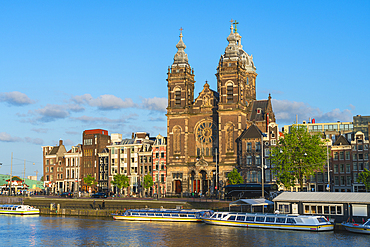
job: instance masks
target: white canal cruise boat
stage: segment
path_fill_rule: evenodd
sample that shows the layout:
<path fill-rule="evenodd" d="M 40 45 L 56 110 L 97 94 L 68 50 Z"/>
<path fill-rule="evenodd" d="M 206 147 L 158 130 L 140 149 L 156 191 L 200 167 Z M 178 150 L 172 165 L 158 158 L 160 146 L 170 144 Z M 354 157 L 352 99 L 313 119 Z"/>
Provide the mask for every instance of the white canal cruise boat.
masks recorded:
<path fill-rule="evenodd" d="M 32 215 L 39 214 L 39 209 L 33 208 L 32 206 L 26 205 L 0 205 L 0 214 L 20 215 Z"/>
<path fill-rule="evenodd" d="M 228 226 L 247 227 L 256 228 L 273 229 L 296 230 L 319 231 L 328 231 L 334 229 L 334 225 L 328 221 L 325 217 L 321 216 L 291 215 L 269 214 L 236 213 L 230 212 L 215 212 L 211 217 L 207 218 L 203 218 L 203 221 L 208 224 Z"/>
<path fill-rule="evenodd" d="M 353 223 L 343 222 L 342 225 L 347 231 L 353 232 L 357 233 L 370 234 L 370 219 L 369 219 L 363 224 Z"/>
<path fill-rule="evenodd" d="M 143 221 L 158 221 L 181 222 L 202 222 L 202 217 L 210 217 L 214 211 L 210 210 L 194 210 L 178 209 L 180 210 L 174 209 L 130 209 L 121 214 L 112 214 L 115 220 L 120 220 Z"/>

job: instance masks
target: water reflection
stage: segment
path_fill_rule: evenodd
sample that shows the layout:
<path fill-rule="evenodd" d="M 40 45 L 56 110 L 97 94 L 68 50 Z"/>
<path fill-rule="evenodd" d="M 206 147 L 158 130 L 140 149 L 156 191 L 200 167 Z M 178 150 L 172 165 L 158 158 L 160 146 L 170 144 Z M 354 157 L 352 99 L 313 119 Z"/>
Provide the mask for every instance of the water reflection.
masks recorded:
<path fill-rule="evenodd" d="M 136 222 L 114 221 L 110 219 L 98 218 L 64 217 L 28 217 L 0 216 L 0 233 L 2 237 L 1 245 L 40 246 L 143 246 L 337 246 L 369 246 L 369 236 L 342 232 L 322 232 L 318 233 L 308 232 L 250 229 L 245 228 L 214 226 L 194 223 L 142 222 Z"/>

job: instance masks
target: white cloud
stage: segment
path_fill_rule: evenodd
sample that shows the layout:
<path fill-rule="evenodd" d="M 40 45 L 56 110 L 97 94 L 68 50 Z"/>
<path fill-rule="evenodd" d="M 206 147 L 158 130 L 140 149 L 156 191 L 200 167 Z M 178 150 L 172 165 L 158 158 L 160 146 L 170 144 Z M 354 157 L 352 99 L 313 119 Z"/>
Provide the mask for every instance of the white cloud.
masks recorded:
<path fill-rule="evenodd" d="M 72 101 L 73 101 L 78 104 L 86 104 L 91 106 L 96 107 L 102 110 L 112 110 L 126 108 L 133 108 L 138 106 L 129 98 L 125 98 L 127 99 L 123 100 L 120 98 L 113 95 L 102 95 L 96 98 L 94 98 L 89 94 L 84 94 L 84 95 L 72 97 Z"/>
<path fill-rule="evenodd" d="M 141 107 L 145 109 L 157 111 L 166 112 L 166 110 L 168 102 L 167 98 L 161 98 L 156 97 L 152 98 L 146 98 L 142 100 L 142 104 Z"/>
<path fill-rule="evenodd" d="M 81 112 L 85 110 L 86 109 L 82 106 L 77 104 L 70 104 L 67 106 L 70 111 L 75 112 Z"/>
<path fill-rule="evenodd" d="M 5 102 L 12 105 L 18 106 L 31 104 L 35 103 L 35 101 L 30 99 L 26 94 L 16 91 L 12 91 L 14 92 L 10 92 L 0 93 L 0 102 Z"/>
<path fill-rule="evenodd" d="M 7 142 L 18 142 L 22 141 L 22 139 L 18 137 L 13 137 L 9 134 L 5 132 L 0 132 L 0 141 Z"/>
<path fill-rule="evenodd" d="M 302 102 L 297 102 L 285 100 L 280 100 L 272 99 L 273 108 L 277 122 L 280 124 L 291 124 L 296 122 L 296 115 L 298 115 L 298 122 L 307 121 L 314 118 L 318 122 L 325 122 L 348 121 L 352 121 L 352 112 L 353 108 L 349 109 L 345 109 L 341 111 L 340 109 L 334 109 L 328 112 L 324 113 L 318 108 L 313 107 L 306 103 Z"/>
<path fill-rule="evenodd" d="M 86 123 L 100 123 L 98 122 L 105 123 L 121 123 L 125 122 L 125 119 L 122 118 L 118 119 L 112 119 L 104 117 L 92 117 L 84 115 L 84 116 L 72 118 L 73 119 Z"/>
<path fill-rule="evenodd" d="M 44 142 L 43 140 L 39 138 L 35 138 L 25 137 L 25 140 L 26 142 L 38 145 L 42 145 Z"/>
<path fill-rule="evenodd" d="M 31 130 L 38 133 L 47 133 L 48 131 L 48 129 L 44 128 L 34 128 L 32 129 Z"/>
<path fill-rule="evenodd" d="M 67 117 L 70 115 L 65 106 L 61 105 L 53 105 L 49 104 L 44 107 L 45 108 L 35 110 L 35 112 L 41 115 L 41 118 L 37 120 L 48 121 L 52 121 L 56 119 L 62 119 Z"/>

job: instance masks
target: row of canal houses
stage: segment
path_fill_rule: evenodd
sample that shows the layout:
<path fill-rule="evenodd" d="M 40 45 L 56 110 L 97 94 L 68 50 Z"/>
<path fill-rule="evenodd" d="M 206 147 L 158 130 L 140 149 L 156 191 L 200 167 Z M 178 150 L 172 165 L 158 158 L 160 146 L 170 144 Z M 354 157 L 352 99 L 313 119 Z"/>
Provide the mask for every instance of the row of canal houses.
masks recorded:
<path fill-rule="evenodd" d="M 131 138 L 122 139 L 122 134 L 114 134 L 108 135 L 108 131 L 100 129 L 84 130 L 82 143 L 72 147 L 67 151 L 61 139 L 58 146 L 43 146 L 44 181 L 45 187 L 48 193 L 56 194 L 68 191 L 73 192 L 82 191 L 91 192 L 110 192 L 115 193 L 119 190 L 111 183 L 115 175 L 120 174 L 126 175 L 130 180 L 130 186 L 123 191 L 127 195 L 140 195 L 140 196 L 157 194 L 164 195 L 166 190 L 166 138 L 159 134 L 155 137 L 150 137 L 148 133 L 142 132 L 133 133 Z M 144 191 L 143 184 L 144 176 L 150 174 L 152 177 L 154 184 L 150 189 Z M 88 186 L 84 182 L 83 178 L 90 175 L 95 179 L 96 184 L 92 186 Z"/>

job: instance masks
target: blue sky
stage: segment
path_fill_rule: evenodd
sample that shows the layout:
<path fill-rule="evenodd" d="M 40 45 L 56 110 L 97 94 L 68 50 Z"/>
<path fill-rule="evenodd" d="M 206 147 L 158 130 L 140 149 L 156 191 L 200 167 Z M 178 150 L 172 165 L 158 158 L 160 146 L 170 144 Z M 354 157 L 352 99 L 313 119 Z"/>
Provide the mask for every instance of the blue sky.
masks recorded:
<path fill-rule="evenodd" d="M 10 173 L 11 152 L 13 152 L 13 174 L 21 175 L 26 159 L 26 175 L 34 175 L 37 169 L 41 177 L 42 159 L 41 145 L 57 145 L 59 139 L 63 139 L 68 148 L 81 142 L 83 130 L 100 128 L 129 137 L 133 131 L 147 131 L 154 137 L 159 133 L 166 136 L 167 68 L 172 64 L 179 38 L 179 28 L 183 28 L 183 34 L 190 65 L 194 68 L 196 81 L 195 92 L 196 97 L 207 80 L 212 89 L 216 89 L 216 66 L 227 44 L 231 18 L 237 20 L 244 50 L 253 56 L 258 75 L 257 80 L 257 99 L 266 99 L 271 92 L 277 122 L 280 126 L 293 123 L 297 114 L 300 122 L 314 117 L 317 122 L 336 121 L 352 121 L 352 115 L 369 115 L 367 103 L 370 56 L 370 1 L 155 1 L 0 1 L 0 109 L 1 113 L 0 132 L 0 174 Z"/>

